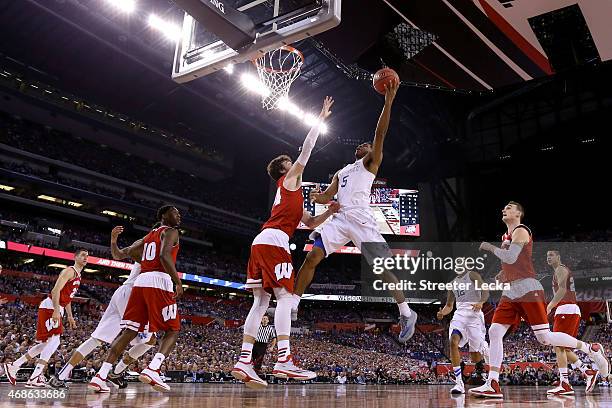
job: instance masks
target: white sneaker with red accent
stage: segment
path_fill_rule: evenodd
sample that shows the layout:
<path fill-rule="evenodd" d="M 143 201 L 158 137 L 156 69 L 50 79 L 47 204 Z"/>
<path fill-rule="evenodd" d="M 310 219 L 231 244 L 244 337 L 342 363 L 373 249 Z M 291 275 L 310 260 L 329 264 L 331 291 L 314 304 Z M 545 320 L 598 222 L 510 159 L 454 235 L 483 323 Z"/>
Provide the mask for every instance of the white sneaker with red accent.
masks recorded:
<path fill-rule="evenodd" d="M 148 367 L 141 371 L 138 380 L 144 383 L 149 384 L 156 390 L 162 392 L 167 392 L 171 389 L 161 378 L 159 370 L 153 370 Z"/>
<path fill-rule="evenodd" d="M 88 389 L 93 391 L 97 393 L 110 393 L 110 389 L 106 383 L 106 380 L 102 379 L 99 374 L 96 374 L 90 381 L 87 387 Z"/>
<path fill-rule="evenodd" d="M 547 394 L 552 395 L 572 395 L 574 394 L 574 390 L 570 384 L 564 381 L 562 381 L 557 387 L 547 390 Z"/>
<path fill-rule="evenodd" d="M 607 377 L 610 372 L 609 363 L 605 355 L 605 351 L 603 347 L 600 343 L 592 343 L 590 347 L 590 351 L 588 354 L 591 359 L 595 362 L 600 373 L 603 378 Z"/>
<path fill-rule="evenodd" d="M 4 371 L 10 384 L 14 386 L 16 385 L 16 379 L 19 368 L 15 367 L 11 364 L 5 364 L 7 363 L 3 364 Z"/>
<path fill-rule="evenodd" d="M 587 394 L 592 392 L 597 384 L 597 380 L 599 375 L 599 371 L 597 370 L 587 370 L 585 371 L 586 381 L 586 387 L 585 391 Z"/>
<path fill-rule="evenodd" d="M 33 378 L 31 378 L 26 382 L 25 387 L 28 388 L 47 388 L 46 378 L 45 380 L 44 374 L 40 373 L 37 377 Z"/>
<path fill-rule="evenodd" d="M 292 379 L 303 381 L 309 380 L 313 379 L 317 377 L 316 373 L 311 371 L 302 369 L 298 367 L 294 364 L 292 356 L 288 356 L 285 361 L 277 361 L 274 367 L 272 374 L 277 378 Z"/>
<path fill-rule="evenodd" d="M 470 389 L 468 393 L 477 397 L 488 398 L 504 398 L 500 388 L 498 381 L 489 379 L 485 384 L 479 387 Z"/>
<path fill-rule="evenodd" d="M 254 389 L 261 389 L 266 388 L 268 384 L 265 380 L 261 379 L 255 371 L 252 363 L 245 363 L 238 361 L 233 368 L 231 372 L 232 376 L 237 379 L 244 382 L 245 386 Z"/>

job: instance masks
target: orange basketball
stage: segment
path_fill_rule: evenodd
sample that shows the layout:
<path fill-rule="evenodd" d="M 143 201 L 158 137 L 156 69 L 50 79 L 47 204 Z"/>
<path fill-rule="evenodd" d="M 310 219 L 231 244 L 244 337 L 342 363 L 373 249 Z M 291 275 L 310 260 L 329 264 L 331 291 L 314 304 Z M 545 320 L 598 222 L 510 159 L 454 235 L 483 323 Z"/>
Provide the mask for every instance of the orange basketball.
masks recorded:
<path fill-rule="evenodd" d="M 375 73 L 373 77 L 373 86 L 377 92 L 384 95 L 385 93 L 385 87 L 384 89 L 385 84 L 389 85 L 394 80 L 399 82 L 400 80 L 398 75 L 393 69 L 389 68 L 382 68 Z"/>

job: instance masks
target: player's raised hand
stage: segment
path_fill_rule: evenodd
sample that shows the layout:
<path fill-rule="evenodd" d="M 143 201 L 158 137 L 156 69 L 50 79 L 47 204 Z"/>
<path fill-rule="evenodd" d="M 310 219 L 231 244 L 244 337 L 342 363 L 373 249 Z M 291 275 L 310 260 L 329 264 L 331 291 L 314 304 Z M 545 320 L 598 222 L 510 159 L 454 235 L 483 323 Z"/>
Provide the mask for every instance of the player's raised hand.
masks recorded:
<path fill-rule="evenodd" d="M 400 85 L 400 81 L 393 81 L 389 84 L 385 84 L 384 86 L 385 90 L 385 103 L 389 103 L 393 102 Z"/>
<path fill-rule="evenodd" d="M 68 317 L 69 328 L 71 329 L 75 329 L 77 327 L 76 322 L 74 318 Z"/>
<path fill-rule="evenodd" d="M 319 116 L 321 119 L 325 119 L 329 117 L 332 113 L 330 109 L 334 103 L 334 101 L 332 97 L 328 96 L 326 96 L 324 100 L 322 109 Z"/>
<path fill-rule="evenodd" d="M 442 308 L 440 308 L 439 311 L 438 311 L 436 316 L 438 320 L 444 320 L 442 319 L 446 316 L 442 313 Z"/>
<path fill-rule="evenodd" d="M 124 230 L 123 226 L 117 226 L 113 228 L 111 232 L 111 240 L 116 241 L 118 237 Z"/>

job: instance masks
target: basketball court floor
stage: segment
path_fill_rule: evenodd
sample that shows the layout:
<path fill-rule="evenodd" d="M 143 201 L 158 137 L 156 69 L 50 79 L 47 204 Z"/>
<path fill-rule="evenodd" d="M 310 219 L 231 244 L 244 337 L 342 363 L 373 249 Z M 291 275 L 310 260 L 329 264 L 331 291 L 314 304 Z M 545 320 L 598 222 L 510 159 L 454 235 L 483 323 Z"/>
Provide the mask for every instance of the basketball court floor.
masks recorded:
<path fill-rule="evenodd" d="M 149 408 L 162 407 L 178 407 L 182 408 L 199 407 L 221 408 L 232 407 L 264 407 L 269 408 L 292 407 L 314 408 L 337 407 L 391 408 L 398 407 L 424 408 L 428 407 L 507 407 L 518 408 L 522 407 L 557 408 L 581 407 L 596 408 L 612 407 L 612 392 L 606 388 L 598 388 L 594 394 L 586 396 L 582 388 L 577 388 L 576 395 L 571 397 L 546 397 L 546 387 L 504 387 L 505 400 L 484 400 L 466 396 L 450 397 L 448 386 L 440 385 L 377 386 L 345 385 L 273 385 L 262 391 L 254 391 L 237 384 L 173 384 L 171 393 L 165 394 L 153 391 L 147 384 L 130 384 L 129 388 L 108 394 L 94 394 L 87 391 L 85 384 L 73 384 L 63 398 L 54 399 L 30 398 L 11 398 L 9 392 L 13 390 L 30 391 L 21 385 L 14 388 L 4 383 L 0 387 L 0 407 L 26 406 L 31 407 L 145 407 Z"/>

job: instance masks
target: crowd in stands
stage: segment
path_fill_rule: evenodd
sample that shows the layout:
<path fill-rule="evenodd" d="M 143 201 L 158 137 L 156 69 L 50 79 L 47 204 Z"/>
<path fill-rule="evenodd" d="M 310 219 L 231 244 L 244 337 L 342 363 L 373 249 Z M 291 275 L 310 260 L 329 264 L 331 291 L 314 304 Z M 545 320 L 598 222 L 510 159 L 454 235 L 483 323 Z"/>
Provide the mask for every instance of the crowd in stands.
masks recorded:
<path fill-rule="evenodd" d="M 382 384 L 395 383 L 450 383 L 452 374 L 438 374 L 435 369 L 436 364 L 447 361 L 443 354 L 446 332 L 442 331 L 422 333 L 418 331 L 406 345 L 400 345 L 395 339 L 395 334 L 379 328 L 367 331 L 323 331 L 312 329 L 293 337 L 292 350 L 301 365 L 317 372 L 320 382 L 376 383 Z M 184 320 L 177 347 L 161 369 L 167 373 L 179 371 L 192 381 L 232 380 L 228 374 L 238 355 L 242 332 L 237 327 L 225 327 L 223 319 L 243 319 L 250 306 L 248 299 L 226 302 L 219 298 L 191 295 L 179 301 L 179 311 L 183 316 L 194 315 L 210 316 L 215 319 L 208 325 L 200 325 Z M 93 284 L 84 284 L 78 295 L 89 299 L 83 303 L 75 303 L 73 307 L 78 324 L 77 330 L 66 330 L 62 340 L 62 345 L 50 364 L 51 373 L 69 359 L 71 353 L 94 329 L 114 289 Z M 36 305 L 25 304 L 18 300 L 0 308 L 0 361 L 12 360 L 32 345 L 36 319 Z M 506 361 L 548 362 L 553 367 L 554 354 L 550 348 L 539 344 L 528 327 L 524 325 L 505 339 Z M 0 292 L 21 295 L 48 293 L 53 282 L 40 279 L 30 280 L 4 273 L 0 278 Z M 549 384 L 556 379 L 556 374 L 549 370 L 528 368 L 524 370 L 505 368 L 499 380 L 506 384 Z M 85 372 L 91 374 L 99 367 L 105 355 L 106 346 L 92 353 L 81 365 Z M 612 332 L 608 326 L 602 326 L 597 339 L 609 345 Z M 274 363 L 275 353 L 268 353 L 264 365 L 264 374 L 269 374 Z M 136 371 L 144 367 L 153 356 L 152 351 L 129 369 Z M 331 317 L 356 316 L 356 312 L 348 308 Z M 430 316 L 421 309 L 419 315 L 424 317 L 424 322 L 433 321 L 433 308 Z M 315 316 L 317 306 L 313 304 L 309 313 Z M 573 373 L 577 385 L 582 380 Z M 390 313 L 384 310 L 381 315 Z M 328 315 L 319 311 L 319 315 Z"/>
<path fill-rule="evenodd" d="M 39 124 L 16 118 L 4 113 L 0 112 L 0 143 L 6 144 L 12 147 L 85 168 L 109 176 L 128 181 L 166 193 L 211 205 L 235 213 L 262 220 L 269 214 L 268 203 L 259 200 L 254 189 L 243 188 L 235 183 L 222 182 L 214 183 L 169 167 L 162 163 L 156 163 L 141 157 L 129 154 L 130 170 L 126 171 L 125 163 L 117 158 L 126 157 L 126 153 L 115 149 L 110 146 L 95 144 L 65 132 L 50 129 Z M 118 190 L 94 181 L 87 182 L 67 176 L 66 170 L 59 174 L 37 169 L 27 164 L 2 162 L 2 167 L 28 175 L 34 175 L 57 183 L 79 188 L 142 205 L 157 207 L 156 200 L 145 200 L 128 193 L 124 187 Z M 205 210 L 193 207 L 190 212 L 196 217 Z M 193 188 L 205 184 L 207 188 Z M 48 143 L 49 138 L 53 138 L 53 143 Z"/>

